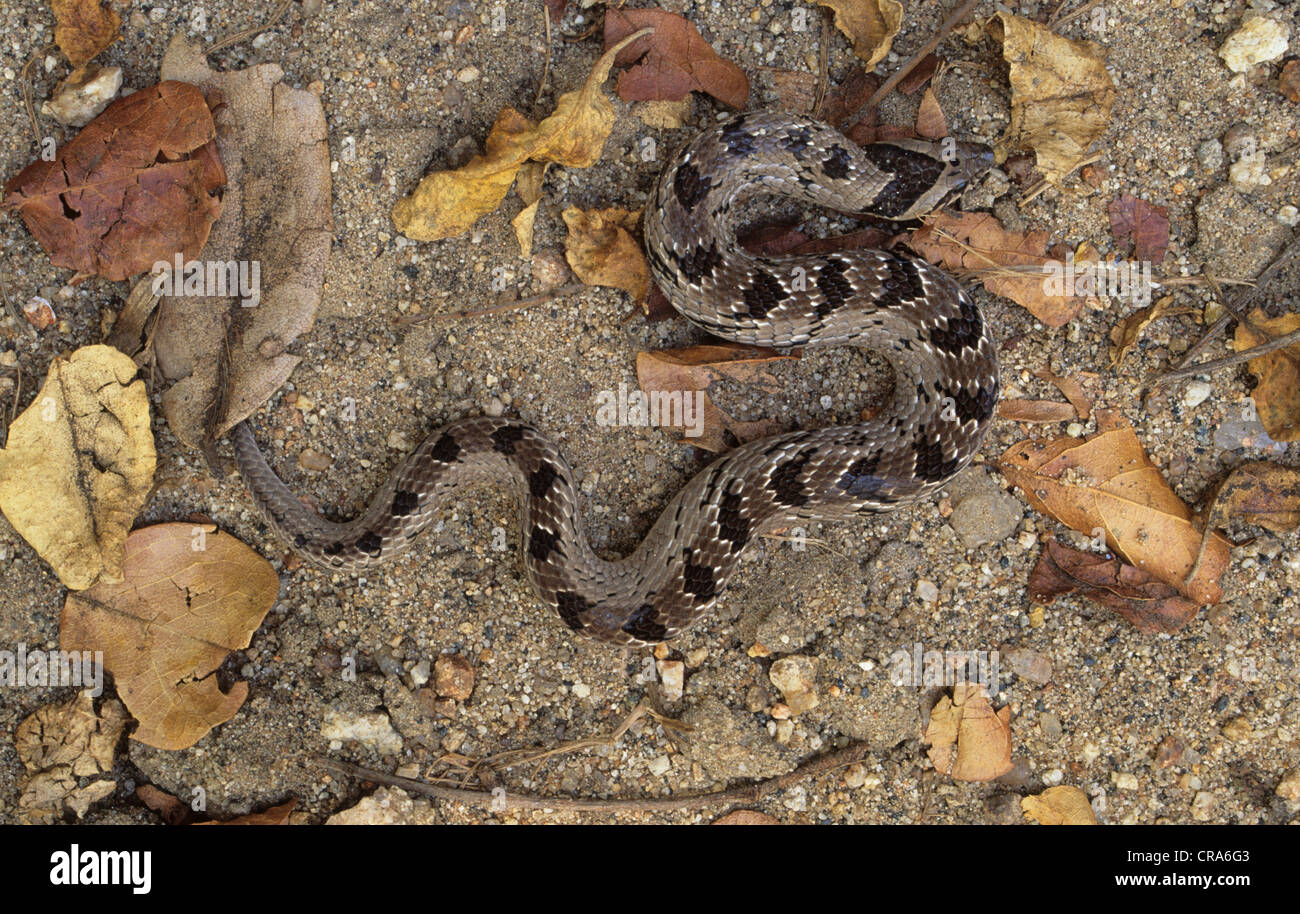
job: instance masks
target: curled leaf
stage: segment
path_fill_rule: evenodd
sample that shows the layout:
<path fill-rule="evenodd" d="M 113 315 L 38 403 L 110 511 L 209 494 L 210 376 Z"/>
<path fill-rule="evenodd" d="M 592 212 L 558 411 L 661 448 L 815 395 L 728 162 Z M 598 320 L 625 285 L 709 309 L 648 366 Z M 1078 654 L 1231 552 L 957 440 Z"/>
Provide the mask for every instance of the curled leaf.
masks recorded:
<path fill-rule="evenodd" d="M 650 287 L 649 269 L 640 244 L 631 234 L 640 218 L 640 211 L 632 212 L 619 208 L 584 211 L 572 206 L 562 213 L 568 232 L 565 245 L 567 260 L 577 277 L 585 284 L 607 286 L 625 290 L 638 302 L 645 301 Z"/>
<path fill-rule="evenodd" d="M 1271 438 L 1280 442 L 1300 441 L 1300 342 L 1283 349 L 1271 352 L 1250 360 L 1246 366 L 1260 381 L 1252 393 L 1260 421 Z M 1262 310 L 1257 309 L 1251 313 L 1249 322 L 1239 322 L 1234 339 L 1235 349 L 1240 352 L 1300 329 L 1300 314 L 1290 313 L 1274 318 L 1267 318 Z"/>
<path fill-rule="evenodd" d="M 924 741 L 930 744 L 927 754 L 937 771 L 961 781 L 988 781 L 1004 775 L 1013 767 L 1011 760 L 1010 706 L 994 711 L 983 686 L 958 683 L 951 697 L 944 695 L 932 710 Z"/>
<path fill-rule="evenodd" d="M 102 574 L 110 580 L 121 580 L 124 540 L 151 489 L 156 460 L 145 382 L 136 379 L 137 367 L 131 359 L 109 346 L 88 346 L 52 361 L 45 383 L 30 406 L 11 424 L 6 448 L 0 450 L 0 508 L 20 535 L 51 565 L 62 582 L 71 589 L 86 589 Z"/>
<path fill-rule="evenodd" d="M 105 699 L 97 710 L 90 691 L 84 690 L 66 702 L 42 707 L 21 722 L 14 733 L 14 747 L 27 770 L 16 810 L 23 819 L 32 823 L 51 823 L 61 821 L 64 810 L 70 810 L 78 817 L 84 816 L 91 804 L 112 794 L 118 785 L 108 776 L 114 765 L 117 744 L 129 720 L 121 703 L 112 699 Z"/>
<path fill-rule="evenodd" d="M 749 98 L 749 82 L 743 70 L 735 64 L 722 58 L 700 34 L 693 23 L 679 15 L 664 10 L 648 9 L 619 10 L 611 8 L 605 14 L 605 46 L 607 50 L 639 31 L 651 28 L 654 32 L 628 44 L 616 55 L 615 64 L 620 67 L 632 67 L 619 75 L 616 88 L 619 97 L 628 101 L 681 101 L 692 91 L 704 92 L 735 108 L 744 108 Z"/>
<path fill-rule="evenodd" d="M 1288 533 L 1294 531 L 1300 523 L 1300 469 L 1265 461 L 1251 461 L 1238 466 L 1220 483 L 1215 492 L 1211 509 L 1206 513 L 1215 527 L 1231 519 L 1261 526 L 1275 533 Z"/>
<path fill-rule="evenodd" d="M 1094 825 L 1098 824 L 1094 813 L 1085 793 L 1077 787 L 1064 785 L 1050 788 L 1037 795 L 1029 796 L 1021 798 L 1021 807 L 1025 816 L 1043 825 Z"/>
<path fill-rule="evenodd" d="M 897 0 L 817 0 L 818 5 L 830 8 L 833 12 L 835 25 L 851 42 L 855 53 L 870 68 L 875 66 L 889 53 L 894 38 L 900 31 L 904 6 Z"/>

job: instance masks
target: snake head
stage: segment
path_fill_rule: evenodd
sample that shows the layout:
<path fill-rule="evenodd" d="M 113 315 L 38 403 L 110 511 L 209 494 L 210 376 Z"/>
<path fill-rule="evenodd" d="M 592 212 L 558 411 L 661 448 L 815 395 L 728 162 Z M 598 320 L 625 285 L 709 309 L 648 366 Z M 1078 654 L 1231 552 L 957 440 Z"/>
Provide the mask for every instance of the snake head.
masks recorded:
<path fill-rule="evenodd" d="M 883 170 L 894 177 L 889 189 L 893 198 L 881 201 L 885 205 L 872 208 L 880 215 L 902 221 L 916 218 L 940 206 L 945 199 L 977 180 L 993 163 L 993 150 L 984 144 L 951 141 L 935 142 L 906 139 L 894 139 L 864 146 L 863 151 Z"/>

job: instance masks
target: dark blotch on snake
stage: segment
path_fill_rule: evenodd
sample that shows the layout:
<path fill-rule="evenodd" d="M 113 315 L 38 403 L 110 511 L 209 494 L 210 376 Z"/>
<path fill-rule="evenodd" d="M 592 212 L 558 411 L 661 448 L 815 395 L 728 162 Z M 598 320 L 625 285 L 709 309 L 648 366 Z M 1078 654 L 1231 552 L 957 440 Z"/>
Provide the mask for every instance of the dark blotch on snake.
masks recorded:
<path fill-rule="evenodd" d="M 748 309 L 748 316 L 757 319 L 762 319 L 789 297 L 790 293 L 786 291 L 778 280 L 769 273 L 761 269 L 755 269 L 751 285 L 742 291 L 742 298 Z"/>
<path fill-rule="evenodd" d="M 905 213 L 921 195 L 935 185 L 946 166 L 944 162 L 923 153 L 886 143 L 873 143 L 860 148 L 878 168 L 893 175 L 892 181 L 877 195 L 877 203 L 872 208 L 872 212 L 885 217 L 894 217 Z"/>
<path fill-rule="evenodd" d="M 559 475 L 555 468 L 551 464 L 543 462 L 539 465 L 538 469 L 532 472 L 529 477 L 529 492 L 535 498 L 542 498 L 548 494 L 554 481 Z"/>
<path fill-rule="evenodd" d="M 700 245 L 679 257 L 679 266 L 682 274 L 691 284 L 698 285 L 704 276 L 711 276 L 716 268 L 722 263 L 723 257 L 712 242 L 707 245 Z"/>
<path fill-rule="evenodd" d="M 730 153 L 739 156 L 749 156 L 755 152 L 756 148 L 753 135 L 745 130 L 745 117 L 742 115 L 730 123 L 722 130 L 720 137 Z"/>
<path fill-rule="evenodd" d="M 919 268 L 910 259 L 894 256 L 883 262 L 887 273 L 882 279 L 882 288 L 900 301 L 919 301 L 924 299 L 925 291 Z"/>
<path fill-rule="evenodd" d="M 982 337 L 983 331 L 983 323 L 979 310 L 962 295 L 960 303 L 960 318 L 947 317 L 945 328 L 931 328 L 930 333 L 930 343 L 935 349 L 954 356 L 960 355 L 965 348 L 976 349 Z"/>
<path fill-rule="evenodd" d="M 664 640 L 667 634 L 667 628 L 662 624 L 657 622 L 658 610 L 649 602 L 636 609 L 625 623 L 621 626 L 621 630 L 635 638 L 650 642 L 656 642 Z"/>
<path fill-rule="evenodd" d="M 823 299 L 816 304 L 816 313 L 821 317 L 826 317 L 837 308 L 841 307 L 852 298 L 854 291 L 852 286 L 845 276 L 849 266 L 847 262 L 833 258 L 825 261 L 818 269 L 816 282 Z"/>
<path fill-rule="evenodd" d="M 807 504 L 810 497 L 805 490 L 800 478 L 807 464 L 816 453 L 818 449 L 814 447 L 802 450 L 796 456 L 777 465 L 772 472 L 766 487 L 773 492 L 777 501 L 783 505 L 795 507 Z"/>
<path fill-rule="evenodd" d="M 409 516 L 418 509 L 419 498 L 416 492 L 401 490 L 396 490 L 390 511 L 392 516 L 397 517 Z"/>
<path fill-rule="evenodd" d="M 822 164 L 822 168 L 825 174 L 832 179 L 841 180 L 847 178 L 850 172 L 850 157 L 848 151 L 839 145 L 832 145 L 829 150 L 829 154 Z"/>
<path fill-rule="evenodd" d="M 497 452 L 507 455 L 513 455 L 515 451 L 515 444 L 522 440 L 526 433 L 523 427 L 516 425 L 507 425 L 492 432 L 490 436 L 493 442 L 493 447 Z"/>
<path fill-rule="evenodd" d="M 372 531 L 368 531 L 358 538 L 355 544 L 358 550 L 372 557 L 378 556 L 381 552 L 383 543 L 382 537 Z"/>
<path fill-rule="evenodd" d="M 698 604 L 713 599 L 716 595 L 716 586 L 712 567 L 705 565 L 695 564 L 690 561 L 691 550 L 684 549 L 683 593 L 692 595 Z"/>
<path fill-rule="evenodd" d="M 531 532 L 528 549 L 530 556 L 538 562 L 545 562 L 553 551 L 563 556 L 563 551 L 558 544 L 561 535 L 547 530 L 540 526 L 534 526 Z"/>
<path fill-rule="evenodd" d="M 674 176 L 673 181 L 674 192 L 680 204 L 688 213 L 706 196 L 712 185 L 708 180 L 703 179 L 698 169 L 694 164 L 689 162 L 679 166 Z"/>
<path fill-rule="evenodd" d="M 345 549 L 345 545 L 340 541 L 335 541 L 324 546 L 322 550 L 323 554 L 329 557 L 336 557 L 341 555 Z"/>
<path fill-rule="evenodd" d="M 429 452 L 430 457 L 444 463 L 449 463 L 455 461 L 461 452 L 461 447 L 450 433 L 445 433 L 439 437 Z"/>
<path fill-rule="evenodd" d="M 572 630 L 577 631 L 585 627 L 580 618 L 581 614 L 590 610 L 591 605 L 584 597 L 571 592 L 564 591 L 556 593 L 555 598 L 558 613 L 567 626 Z"/>
<path fill-rule="evenodd" d="M 848 494 L 855 497 L 864 497 L 874 495 L 885 486 L 887 480 L 875 475 L 882 452 L 877 449 L 871 456 L 854 461 L 835 484 Z"/>
<path fill-rule="evenodd" d="M 943 446 L 939 441 L 931 442 L 927 436 L 927 430 L 923 425 L 918 431 L 913 443 L 915 459 L 914 475 L 918 478 L 927 481 L 938 481 L 952 474 L 958 468 L 959 458 L 944 459 Z"/>
<path fill-rule="evenodd" d="M 719 506 L 718 515 L 719 535 L 731 543 L 729 551 L 733 554 L 739 553 L 750 539 L 750 523 L 742 516 L 742 497 L 737 493 L 728 492 L 723 494 Z"/>
<path fill-rule="evenodd" d="M 799 125 L 791 128 L 787 136 L 780 142 L 783 148 L 795 155 L 796 159 L 802 159 L 807 152 L 812 142 L 812 131 L 807 125 Z"/>

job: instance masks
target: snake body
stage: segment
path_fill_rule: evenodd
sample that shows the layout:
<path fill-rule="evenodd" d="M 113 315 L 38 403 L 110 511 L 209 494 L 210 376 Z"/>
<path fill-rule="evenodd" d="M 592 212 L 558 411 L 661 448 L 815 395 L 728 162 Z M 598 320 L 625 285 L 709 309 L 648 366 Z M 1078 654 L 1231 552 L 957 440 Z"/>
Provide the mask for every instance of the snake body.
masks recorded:
<path fill-rule="evenodd" d="M 665 170 L 645 211 L 645 244 L 654 278 L 678 311 L 709 332 L 736 342 L 770 346 L 826 346 L 849 343 L 879 350 L 891 361 L 897 374 L 893 407 L 861 424 L 790 433 L 745 443 L 712 462 L 675 495 L 637 549 L 619 561 L 597 557 L 579 526 L 578 493 L 571 470 L 553 443 L 534 427 L 510 418 L 469 417 L 436 431 L 400 464 L 361 516 L 347 523 L 331 523 L 304 506 L 270 469 L 245 422 L 231 430 L 241 475 L 272 527 L 302 555 L 326 567 L 356 571 L 399 555 L 469 485 L 508 484 L 519 498 L 525 570 L 538 594 L 572 630 L 615 644 L 651 644 L 671 639 L 712 609 L 747 546 L 762 532 L 809 519 L 839 519 L 888 511 L 934 492 L 971 460 L 991 422 L 998 394 L 996 343 L 979 309 L 951 277 L 922 260 L 879 250 L 776 256 L 751 255 L 737 245 L 734 231 L 745 202 L 757 195 L 779 195 L 844 211 L 905 219 L 926 211 L 988 164 L 983 148 L 962 145 L 956 162 L 945 161 L 937 146 L 905 141 L 858 147 L 824 123 L 782 113 L 754 112 L 731 118 L 700 134 Z"/>

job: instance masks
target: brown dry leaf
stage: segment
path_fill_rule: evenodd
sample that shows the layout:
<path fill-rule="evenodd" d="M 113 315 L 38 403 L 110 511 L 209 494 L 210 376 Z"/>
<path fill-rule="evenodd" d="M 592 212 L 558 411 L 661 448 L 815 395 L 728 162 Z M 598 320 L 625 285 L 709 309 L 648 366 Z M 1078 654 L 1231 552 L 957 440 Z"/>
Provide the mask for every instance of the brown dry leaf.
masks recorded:
<path fill-rule="evenodd" d="M 727 814 L 716 820 L 711 824 L 716 825 L 780 825 L 781 823 L 778 819 L 759 811 L 740 809 Z"/>
<path fill-rule="evenodd" d="M 627 101 L 681 101 L 692 91 L 704 92 L 734 108 L 743 109 L 749 100 L 749 82 L 743 70 L 735 64 L 720 57 L 689 20 L 668 11 L 652 9 L 606 10 L 604 44 L 607 52 L 634 33 L 649 28 L 654 32 L 627 45 L 616 55 L 615 64 L 620 67 L 632 67 L 619 75 L 617 87 L 618 96 Z"/>
<path fill-rule="evenodd" d="M 437 172 L 424 177 L 414 191 L 393 206 L 392 216 L 397 228 L 414 241 L 430 241 L 457 236 L 469 230 L 480 217 L 498 208 L 523 165 L 528 161 L 551 162 L 571 167 L 589 167 L 598 161 L 615 119 L 613 105 L 601 90 L 619 51 L 640 36 L 640 32 L 613 47 L 599 59 L 581 88 L 561 95 L 552 114 L 536 125 L 512 108 L 505 108 L 498 116 L 486 142 L 484 155 L 477 155 L 459 169 Z"/>
<path fill-rule="evenodd" d="M 1300 102 L 1300 61 L 1294 60 L 1289 60 L 1283 66 L 1278 78 L 1278 89 L 1288 100 L 1294 103 Z"/>
<path fill-rule="evenodd" d="M 137 787 L 136 796 L 149 808 L 159 815 L 167 825 L 181 825 L 189 821 L 192 812 L 191 808 L 172 795 L 150 784 L 144 784 Z"/>
<path fill-rule="evenodd" d="M 915 130 L 920 137 L 933 140 L 941 139 L 948 136 L 948 128 L 946 118 L 940 106 L 932 85 L 925 90 L 918 111 L 915 123 Z"/>
<path fill-rule="evenodd" d="M 0 508 L 20 535 L 51 565 L 62 582 L 71 589 L 88 588 L 101 574 L 108 580 L 121 580 L 124 539 L 152 487 L 156 455 L 150 424 L 148 396 L 134 361 L 111 347 L 96 344 L 53 359 L 44 385 L 31 404 L 9 427 L 7 446 L 0 450 Z"/>
<path fill-rule="evenodd" d="M 194 823 L 198 825 L 226 826 L 241 825 L 289 825 L 289 817 L 297 805 L 297 799 L 290 799 L 284 803 L 257 813 L 252 813 L 228 820 Z"/>
<path fill-rule="evenodd" d="M 851 41 L 855 54 L 866 63 L 867 68 L 874 68 L 891 50 L 893 40 L 901 28 L 903 5 L 897 0 L 817 0 L 818 5 L 830 8 L 834 13 L 835 26 Z"/>
<path fill-rule="evenodd" d="M 1170 585 L 1118 559 L 1075 549 L 1049 538 L 1029 579 L 1028 592 L 1033 599 L 1049 603 L 1058 596 L 1076 592 L 1118 613 L 1144 634 L 1175 633 L 1183 629 L 1197 613 L 1197 604 L 1183 597 Z"/>
<path fill-rule="evenodd" d="M 1167 208 L 1155 205 L 1127 194 L 1122 194 L 1114 199 L 1108 208 L 1112 234 L 1119 244 L 1124 245 L 1132 242 L 1134 246 L 1133 258 L 1140 261 L 1148 261 L 1157 266 L 1163 261 L 1168 248 L 1170 228 Z"/>
<path fill-rule="evenodd" d="M 1135 345 L 1139 342 L 1146 330 L 1154 321 L 1163 317 L 1192 313 L 1192 309 L 1182 306 L 1174 307 L 1175 296 L 1167 295 L 1151 305 L 1139 309 L 1117 323 L 1111 330 L 1109 335 L 1111 343 L 1110 351 L 1111 367 L 1118 367 Z"/>
<path fill-rule="evenodd" d="M 1040 369 L 1033 372 L 1034 376 L 1047 381 L 1059 389 L 1074 408 L 1081 420 L 1087 421 L 1091 414 L 1092 403 L 1078 380 L 1057 375 L 1048 369 Z"/>
<path fill-rule="evenodd" d="M 206 525 L 171 523 L 139 528 L 128 537 L 122 584 L 101 583 L 82 593 L 70 594 L 60 618 L 60 639 L 63 650 L 103 650 L 105 668 L 114 675 L 118 693 L 140 725 L 132 738 L 158 749 L 183 749 L 193 745 L 214 727 L 232 718 L 247 697 L 248 685 L 240 681 L 224 694 L 214 673 L 231 651 L 244 649 L 278 596 L 278 577 L 268 563 L 241 542 Z"/>
<path fill-rule="evenodd" d="M 526 258 L 531 255 L 534 233 L 534 224 L 540 201 L 545 172 L 549 166 L 545 163 L 526 163 L 517 174 L 516 191 L 526 207 L 511 221 L 521 250 L 521 256 Z"/>
<path fill-rule="evenodd" d="M 614 287 L 627 291 L 637 303 L 646 301 L 650 288 L 649 268 L 640 244 L 632 235 L 640 218 L 640 211 L 632 212 L 619 208 L 585 211 L 570 206 L 562 215 L 568 229 L 565 245 L 566 258 L 575 275 L 585 284 Z"/>
<path fill-rule="evenodd" d="M 954 687 L 952 696 L 944 695 L 933 709 L 924 739 L 930 745 L 927 754 L 937 771 L 961 781 L 990 781 L 1005 774 L 1013 768 L 1011 758 L 1010 706 L 994 711 L 982 685 L 959 684 Z"/>
<path fill-rule="evenodd" d="M 1029 423 L 1054 423 L 1073 420 L 1076 416 L 1076 410 L 1071 404 L 1051 401 L 1016 399 L 1003 399 L 998 402 L 997 413 L 999 418 Z"/>
<path fill-rule="evenodd" d="M 1300 343 L 1249 360 L 1246 367 L 1260 380 L 1252 394 L 1262 424 L 1270 437 L 1276 441 L 1285 442 L 1300 440 Z M 1290 313 L 1274 318 L 1267 318 L 1262 310 L 1257 309 L 1250 314 L 1250 322 L 1267 333 L 1267 337 L 1245 322 L 1239 323 L 1234 338 L 1235 351 L 1240 352 L 1300 329 L 1300 314 Z"/>
<path fill-rule="evenodd" d="M 1048 232 L 1036 231 L 1023 234 L 1007 231 L 994 216 L 982 213 L 952 213 L 940 210 L 926 218 L 926 223 L 912 234 L 909 244 L 928 260 L 951 271 L 983 271 L 977 275 L 987 291 L 1015 300 L 1050 328 L 1062 326 L 1078 314 L 1088 300 L 1085 296 L 1064 294 L 1064 283 L 1059 291 L 1052 287 L 1050 269 L 1061 266 L 1060 261 L 1047 255 Z M 1017 268 L 999 272 L 998 267 Z"/>
<path fill-rule="evenodd" d="M 1047 789 L 1041 794 L 1021 798 L 1022 811 L 1025 816 L 1043 825 L 1098 825 L 1097 821 L 1086 794 L 1077 787 L 1064 785 Z"/>
<path fill-rule="evenodd" d="M 1260 526 L 1274 533 L 1290 533 L 1300 524 L 1300 469 L 1263 461 L 1251 461 L 1236 467 L 1216 489 L 1208 516 L 1216 528 L 1229 518 Z"/>
<path fill-rule="evenodd" d="M 223 100 L 215 113 L 217 144 L 230 177 L 225 210 L 203 252 L 205 264 L 246 264 L 250 279 L 254 264 L 258 270 L 257 292 L 250 298 L 221 295 L 169 297 L 162 301 L 154 328 L 153 349 L 158 369 L 171 386 L 163 393 L 163 412 L 173 433 L 190 447 L 202 447 L 220 436 L 280 390 L 301 357 L 290 352 L 296 340 L 313 326 L 333 236 L 332 196 L 326 122 L 318 93 L 285 85 L 280 67 L 269 63 L 227 73 L 209 69 L 203 50 L 178 36 L 170 43 L 161 66 L 164 77 L 184 80 Z"/>
<path fill-rule="evenodd" d="M 99 53 L 118 39 L 121 23 L 118 13 L 110 7 L 100 6 L 98 0 L 51 0 L 51 6 L 56 22 L 54 33 L 55 41 L 75 69 L 82 67 Z"/>
<path fill-rule="evenodd" d="M 697 403 L 691 392 L 702 391 L 702 407 L 698 415 L 692 410 L 686 427 L 669 425 L 667 413 L 674 419 L 682 414 L 675 399 L 671 411 L 666 404 L 650 410 L 661 415 L 658 424 L 684 443 L 715 453 L 729 450 L 738 444 L 773 434 L 779 429 L 773 420 L 740 421 L 723 412 L 708 396 L 708 388 L 715 382 L 728 380 L 770 393 L 779 391 L 782 384 L 765 369 L 772 362 L 796 357 L 789 355 L 780 355 L 763 348 L 729 344 L 695 346 L 678 349 L 639 353 L 637 357 L 637 376 L 641 391 L 633 391 L 655 402 L 677 395 L 684 406 L 688 398 L 692 407 Z M 696 429 L 701 430 L 699 435 L 685 434 Z"/>
<path fill-rule="evenodd" d="M 1216 604 L 1223 595 L 1219 581 L 1229 563 L 1229 542 L 1217 534 L 1213 535 L 1194 579 L 1184 580 L 1196 563 L 1203 539 L 1186 505 L 1177 497 L 1148 457 L 1131 426 L 1118 412 L 1097 410 L 1098 432 L 1085 440 L 1068 437 L 1026 440 L 1011 447 L 999 458 L 998 466 L 1008 480 L 1021 489 L 1032 507 L 1091 537 L 1104 534 L 1107 544 L 1129 564 L 1146 571 L 1200 604 Z"/>
<path fill-rule="evenodd" d="M 996 144 L 997 161 L 1002 162 L 1012 149 L 1033 149 L 1038 168 L 1049 182 L 1057 185 L 1087 157 L 1091 145 L 1103 135 L 1110 122 L 1109 115 L 1118 93 L 1105 65 L 1104 50 L 1090 42 L 1074 41 L 1061 37 L 1037 22 L 1001 11 L 993 24 L 995 33 L 1001 31 L 1004 59 L 1008 62 L 1011 91 L 1011 120 L 1007 132 Z"/>
<path fill-rule="evenodd" d="M 214 141 L 215 126 L 207 103 L 198 88 L 180 82 L 166 81 L 114 101 L 70 142 L 59 147 L 54 161 L 35 160 L 5 184 L 3 208 L 15 209 L 55 265 L 119 281 L 149 269 L 158 261 L 170 262 L 178 250 L 187 260 L 198 256 L 223 205 L 219 192 L 227 180 Z"/>
<path fill-rule="evenodd" d="M 79 818 L 84 816 L 89 806 L 116 791 L 116 781 L 100 777 L 112 771 L 117 743 L 129 720 L 121 703 L 114 699 L 105 699 L 97 712 L 90 691 L 84 690 L 64 703 L 43 706 L 22 721 L 15 730 L 14 747 L 27 770 L 16 810 L 24 822 L 49 824 L 60 821 L 64 810 L 69 809 Z"/>

